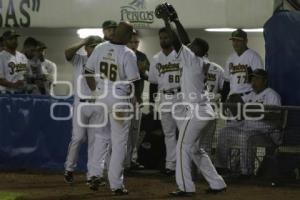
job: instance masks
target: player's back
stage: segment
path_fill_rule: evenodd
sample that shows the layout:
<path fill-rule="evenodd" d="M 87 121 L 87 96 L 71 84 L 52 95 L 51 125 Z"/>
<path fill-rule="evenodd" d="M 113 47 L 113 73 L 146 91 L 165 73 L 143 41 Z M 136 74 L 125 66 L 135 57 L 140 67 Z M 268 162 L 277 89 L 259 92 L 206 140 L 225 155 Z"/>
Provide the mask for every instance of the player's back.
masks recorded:
<path fill-rule="evenodd" d="M 94 50 L 87 63 L 87 69 L 94 71 L 95 74 L 99 74 L 100 76 L 98 84 L 98 88 L 103 88 L 107 87 L 109 93 L 113 90 L 117 90 L 114 91 L 121 95 L 127 95 L 130 91 L 130 87 L 127 81 L 131 81 L 139 79 L 139 74 L 138 70 L 136 57 L 135 53 L 124 45 L 116 44 L 109 42 L 104 42 L 106 43 L 99 44 Z"/>
<path fill-rule="evenodd" d="M 204 95 L 204 79 L 203 66 L 204 62 L 201 58 L 196 56 L 189 48 L 183 45 L 179 53 L 180 59 L 181 59 L 182 71 L 181 87 L 185 101 L 193 103 L 198 103 L 202 104 L 207 102 L 207 98 Z"/>

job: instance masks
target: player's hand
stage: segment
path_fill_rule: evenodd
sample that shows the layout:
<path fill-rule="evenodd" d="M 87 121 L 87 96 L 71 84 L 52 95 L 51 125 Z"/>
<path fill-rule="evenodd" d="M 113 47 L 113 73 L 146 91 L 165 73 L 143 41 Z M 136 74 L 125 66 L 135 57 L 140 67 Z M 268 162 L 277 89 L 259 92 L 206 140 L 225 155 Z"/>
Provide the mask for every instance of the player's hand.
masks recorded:
<path fill-rule="evenodd" d="M 159 19 L 163 19 L 164 21 L 168 21 L 169 19 L 170 14 L 168 8 L 166 4 L 161 4 L 157 6 L 155 10 L 155 16 Z"/>
<path fill-rule="evenodd" d="M 93 36 L 90 36 L 86 38 L 83 40 L 83 45 L 89 44 L 91 41 L 92 39 L 93 41 Z"/>
<path fill-rule="evenodd" d="M 174 21 L 173 22 L 180 20 L 178 18 L 178 15 L 174 7 L 172 7 L 174 6 L 168 3 L 165 3 L 169 11 L 169 17 L 170 21 Z"/>

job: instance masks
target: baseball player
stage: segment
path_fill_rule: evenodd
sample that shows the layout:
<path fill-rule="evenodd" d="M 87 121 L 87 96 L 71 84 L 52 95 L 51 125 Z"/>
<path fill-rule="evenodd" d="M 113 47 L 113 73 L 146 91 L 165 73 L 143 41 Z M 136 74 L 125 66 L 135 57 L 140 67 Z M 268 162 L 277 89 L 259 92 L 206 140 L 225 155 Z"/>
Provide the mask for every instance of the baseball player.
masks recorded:
<path fill-rule="evenodd" d="M 229 92 L 229 100 L 231 95 L 238 95 L 243 96 L 249 94 L 252 90 L 250 82 L 250 76 L 252 72 L 256 69 L 262 69 L 264 68 L 262 60 L 258 53 L 251 49 L 247 45 L 248 40 L 247 37 L 247 33 L 240 29 L 235 30 L 237 31 L 232 32 L 230 39 L 235 52 L 230 55 L 227 61 L 224 69 L 225 79 L 223 87 L 222 101 L 225 101 L 227 95 Z M 228 129 L 242 126 L 243 122 L 239 120 L 232 120 L 227 122 L 226 126 Z M 218 169 L 221 172 L 226 173 L 226 170 Z M 230 112 L 231 115 L 234 115 L 234 112 Z"/>
<path fill-rule="evenodd" d="M 224 79 L 224 71 L 222 67 L 215 63 L 210 61 L 208 58 L 208 54 L 209 46 L 208 42 L 203 39 L 199 38 L 198 43 L 200 47 L 199 52 L 199 56 L 203 59 L 204 63 L 205 83 L 205 89 L 208 94 L 208 99 L 209 97 L 210 102 L 219 102 L 220 100 L 223 87 Z M 215 124 L 210 126 L 212 127 L 208 130 L 206 136 L 201 142 L 200 147 L 205 149 L 205 151 L 209 154 L 207 155 L 211 155 L 211 148 L 216 127 L 216 122 L 215 120 Z"/>
<path fill-rule="evenodd" d="M 178 19 L 176 12 L 172 6 L 166 3 L 159 6 L 156 10 L 156 16 L 164 19 L 169 36 L 172 37 L 174 49 L 176 50 L 178 59 L 179 59 L 182 67 L 181 86 L 183 97 L 183 102 L 187 104 L 186 119 L 181 127 L 177 144 L 176 155 L 177 155 L 176 166 L 176 182 L 178 186 L 178 190 L 170 193 L 171 196 L 181 197 L 182 196 L 193 196 L 195 193 L 195 186 L 191 174 L 191 165 L 193 161 L 201 170 L 204 177 L 209 183 L 210 187 L 209 192 L 220 192 L 226 190 L 226 185 L 222 177 L 216 171 L 208 155 L 204 150 L 199 148 L 199 143 L 205 134 L 206 130 L 214 119 L 214 112 L 204 95 L 203 97 L 204 85 L 203 61 L 199 56 L 199 45 L 196 39 L 189 46 L 189 48 L 182 43 L 174 31 L 172 31 L 169 20 L 170 19 L 175 22 L 178 32 L 180 32 L 181 39 L 185 44 L 189 43 L 188 37 L 184 29 Z"/>
<path fill-rule="evenodd" d="M 115 30 L 117 26 L 117 22 L 116 22 L 112 20 L 107 20 L 102 23 L 103 34 L 104 36 L 104 41 L 111 41 L 115 32 Z M 107 146 L 107 149 L 105 157 L 104 155 L 105 159 L 102 161 L 101 166 L 102 166 L 101 169 L 103 169 L 105 172 L 106 173 L 107 171 L 110 159 L 111 150 L 111 146 L 110 141 L 107 141 L 107 144 L 103 146 Z M 105 173 L 103 172 L 101 171 L 101 173 Z M 102 175 L 101 176 L 102 178 Z"/>
<path fill-rule="evenodd" d="M 176 128 L 180 129 L 180 120 L 176 120 L 172 114 L 172 104 L 176 103 L 181 102 L 181 97 L 177 94 L 181 92 L 180 83 L 181 70 L 180 65 L 180 61 L 176 57 L 176 53 L 173 49 L 172 43 L 171 39 L 168 34 L 166 28 L 163 28 L 159 30 L 160 45 L 162 50 L 155 55 L 153 57 L 150 63 L 149 78 L 148 77 L 149 82 L 158 85 L 159 97 L 161 120 L 164 136 L 165 134 L 166 156 L 166 160 L 164 173 L 171 176 L 175 174 L 176 160 L 176 146 L 177 142 L 176 137 Z M 179 112 L 180 107 L 178 105 L 178 110 L 175 112 Z"/>
<path fill-rule="evenodd" d="M 257 52 L 247 47 L 248 38 L 247 40 L 247 33 L 240 29 L 238 29 L 232 33 L 230 40 L 232 40 L 232 45 L 235 51 L 235 52 L 230 55 L 226 63 L 225 68 L 225 81 L 224 86 L 228 91 L 228 84 L 229 86 L 229 94 L 238 94 L 245 95 L 250 93 L 252 89 L 251 88 L 249 76 L 254 69 L 264 69 L 264 67 L 262 59 Z"/>
<path fill-rule="evenodd" d="M 66 157 L 64 178 L 66 182 L 70 184 L 74 182 L 73 173 L 76 167 L 79 151 L 81 146 L 84 142 L 87 136 L 88 142 L 88 158 L 87 167 L 88 171 L 87 176 L 87 181 L 90 181 L 91 177 L 90 173 L 91 169 L 91 161 L 93 154 L 93 150 L 95 138 L 95 134 L 101 129 L 93 128 L 87 128 L 79 125 L 78 117 L 84 125 L 101 123 L 99 113 L 94 108 L 94 110 L 90 107 L 84 107 L 79 113 L 78 108 L 81 103 L 86 103 L 90 101 L 88 99 L 84 99 L 79 96 L 80 93 L 87 96 L 92 95 L 84 79 L 82 79 L 81 84 L 77 86 L 78 80 L 80 75 L 84 74 L 84 68 L 86 64 L 88 58 L 92 53 L 96 45 L 102 42 L 101 38 L 97 36 L 91 36 L 65 50 L 65 56 L 68 61 L 72 64 L 74 68 L 73 83 L 75 92 L 74 97 L 72 128 L 72 137 L 68 148 L 67 159 Z M 81 55 L 76 52 L 82 47 L 84 47 L 88 55 Z"/>
<path fill-rule="evenodd" d="M 144 81 L 148 79 L 146 73 L 149 69 L 149 62 L 147 56 L 142 52 L 138 50 L 140 40 L 138 34 L 136 30 L 134 30 L 131 39 L 127 45 L 127 47 L 134 51 L 136 55 L 137 59 L 137 64 L 139 68 L 141 79 L 135 82 L 135 96 L 132 100 L 134 105 L 134 108 L 139 110 L 135 110 L 135 116 L 132 120 L 131 126 L 130 128 L 127 147 L 127 154 L 125 162 L 125 170 L 140 170 L 145 168 L 137 161 L 138 157 L 138 150 L 142 142 L 144 137 L 143 132 L 140 132 L 140 128 L 142 115 L 141 108 L 139 107 L 143 102 L 142 98 L 144 87 Z"/>
<path fill-rule="evenodd" d="M 40 88 L 41 93 L 44 94 L 49 95 L 50 93 L 51 84 L 53 83 L 55 76 L 57 72 L 57 67 L 55 63 L 45 58 L 46 52 L 45 52 L 47 48 L 46 44 L 40 41 L 38 41 L 37 51 L 38 55 L 38 61 L 39 61 L 41 65 L 41 69 L 42 73 L 44 79 L 42 84 Z M 43 87 L 45 91 L 42 91 Z"/>
<path fill-rule="evenodd" d="M 2 34 L 4 46 L 4 50 L 0 52 L 0 89 L 1 93 L 16 94 L 25 93 L 26 89 L 26 76 L 30 75 L 31 71 L 28 65 L 28 61 L 25 55 L 16 50 L 18 45 L 18 39 L 19 35 L 13 30 L 8 30 Z"/>
<path fill-rule="evenodd" d="M 86 77 L 87 82 L 89 87 L 94 93 L 96 88 L 96 79 L 98 80 L 98 87 L 102 94 L 106 94 L 105 97 L 99 100 L 107 105 L 108 113 L 102 113 L 108 120 L 107 127 L 111 138 L 112 150 L 108 173 L 108 178 L 113 195 L 127 195 L 128 193 L 124 186 L 123 179 L 123 165 L 125 160 L 130 122 L 131 121 L 121 118 L 130 114 L 124 110 L 120 112 L 120 109 L 128 109 L 128 105 L 123 104 L 128 102 L 132 87 L 130 83 L 140 79 L 139 73 L 137 65 L 137 60 L 134 52 L 125 46 L 130 40 L 133 29 L 132 25 L 127 22 L 120 22 L 111 41 L 112 42 L 106 42 L 96 47 L 95 50 L 89 59 L 86 66 L 86 73 L 99 75 L 95 80 L 95 77 Z M 99 166 L 101 163 L 101 159 L 97 158 L 100 155 L 103 148 L 101 145 L 97 145 L 94 150 L 93 165 L 93 169 L 92 176 L 97 177 L 99 176 Z M 95 140 L 96 144 L 100 143 L 106 130 L 102 129 L 101 134 L 97 134 Z M 98 183 L 92 181 L 93 189 L 97 190 Z M 121 100 L 119 96 L 123 97 Z"/>
<path fill-rule="evenodd" d="M 267 121 L 268 116 L 271 113 L 265 113 L 265 116 L 264 120 L 256 121 L 258 120 L 242 120 L 238 126 L 232 127 L 232 126 L 221 129 L 218 140 L 217 155 L 216 166 L 222 169 L 228 169 L 228 158 L 230 146 L 235 145 L 240 145 L 240 164 L 241 178 L 246 178 L 252 175 L 253 171 L 252 167 L 253 157 L 253 151 L 250 145 L 249 147 L 249 139 L 253 136 L 266 136 L 273 135 L 275 140 L 273 142 L 277 144 L 280 143 L 280 138 L 275 135 L 280 133 L 279 132 L 274 125 Z M 264 105 L 275 105 L 280 106 L 281 104 L 280 96 L 272 89 L 267 87 L 267 74 L 265 70 L 261 69 L 255 69 L 252 74 L 252 78 L 251 82 L 253 91 L 247 95 L 236 95 L 236 102 L 247 103 L 260 103 Z"/>
<path fill-rule="evenodd" d="M 112 20 L 106 20 L 108 21 L 104 21 L 102 25 L 103 32 L 104 36 L 104 40 L 107 41 L 111 41 L 113 37 L 115 30 L 117 26 L 117 22 L 116 22 Z"/>

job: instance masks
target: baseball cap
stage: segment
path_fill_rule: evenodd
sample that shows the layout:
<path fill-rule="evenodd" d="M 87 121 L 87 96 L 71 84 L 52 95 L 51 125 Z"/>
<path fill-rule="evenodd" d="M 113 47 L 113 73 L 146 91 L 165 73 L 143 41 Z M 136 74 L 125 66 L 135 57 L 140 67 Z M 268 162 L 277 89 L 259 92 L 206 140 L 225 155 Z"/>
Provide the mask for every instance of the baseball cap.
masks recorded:
<path fill-rule="evenodd" d="M 94 46 L 98 45 L 98 44 L 103 42 L 103 39 L 101 37 L 97 36 L 89 36 L 88 40 L 88 44 L 87 42 L 86 46 Z"/>
<path fill-rule="evenodd" d="M 37 47 L 38 45 L 38 49 L 43 49 L 41 50 L 46 49 L 47 49 L 47 48 L 46 44 L 40 41 L 37 41 L 38 43 Z"/>
<path fill-rule="evenodd" d="M 258 77 L 267 78 L 267 72 L 263 69 L 256 69 L 252 72 L 251 76 L 253 77 L 254 76 Z"/>
<path fill-rule="evenodd" d="M 241 29 L 237 29 L 236 31 L 232 32 L 230 40 L 236 39 L 237 40 L 246 40 L 247 38 L 247 33 Z"/>
<path fill-rule="evenodd" d="M 10 39 L 14 37 L 19 37 L 20 35 L 15 32 L 17 31 L 13 30 L 7 30 L 9 31 L 5 31 L 2 36 L 3 37 L 3 41 L 4 40 Z"/>
<path fill-rule="evenodd" d="M 103 21 L 102 28 L 105 29 L 112 28 L 116 28 L 117 26 L 117 22 L 112 20 L 108 20 L 104 22 Z"/>

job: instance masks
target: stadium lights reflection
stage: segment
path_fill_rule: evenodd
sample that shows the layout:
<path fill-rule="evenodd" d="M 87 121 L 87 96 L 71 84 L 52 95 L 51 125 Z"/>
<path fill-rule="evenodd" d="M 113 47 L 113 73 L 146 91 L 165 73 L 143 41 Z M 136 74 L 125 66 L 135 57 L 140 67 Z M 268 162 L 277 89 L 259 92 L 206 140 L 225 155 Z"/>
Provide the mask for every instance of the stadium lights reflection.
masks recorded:
<path fill-rule="evenodd" d="M 83 39 L 88 37 L 89 36 L 93 35 L 100 36 L 102 39 L 104 35 L 103 36 L 103 32 L 101 28 L 85 28 L 83 29 L 79 29 L 78 28 L 77 33 L 79 37 L 79 38 Z"/>
<path fill-rule="evenodd" d="M 236 30 L 237 29 L 231 28 L 207 28 L 209 29 L 205 29 L 205 31 L 210 32 L 232 32 Z M 254 28 L 252 29 L 242 29 L 246 32 L 263 32 L 263 28 Z"/>

